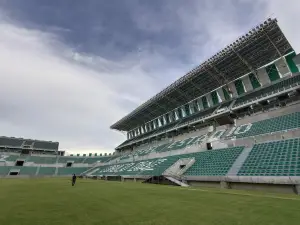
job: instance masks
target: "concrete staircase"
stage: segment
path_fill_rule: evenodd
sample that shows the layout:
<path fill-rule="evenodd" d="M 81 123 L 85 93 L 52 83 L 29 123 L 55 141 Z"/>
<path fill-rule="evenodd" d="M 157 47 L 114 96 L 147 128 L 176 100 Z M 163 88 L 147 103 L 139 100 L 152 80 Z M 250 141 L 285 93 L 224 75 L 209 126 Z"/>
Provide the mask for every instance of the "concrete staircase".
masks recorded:
<path fill-rule="evenodd" d="M 236 160 L 229 171 L 228 170 L 227 176 L 237 176 L 238 173 L 242 166 L 252 149 L 252 147 L 250 148 L 245 148 L 240 155 Z"/>

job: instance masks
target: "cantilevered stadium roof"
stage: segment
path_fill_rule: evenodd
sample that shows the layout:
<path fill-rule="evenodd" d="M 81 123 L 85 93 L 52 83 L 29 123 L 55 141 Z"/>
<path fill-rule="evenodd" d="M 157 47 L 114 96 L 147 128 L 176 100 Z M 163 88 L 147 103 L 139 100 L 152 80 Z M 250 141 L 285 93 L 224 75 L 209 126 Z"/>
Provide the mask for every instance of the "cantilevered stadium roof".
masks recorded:
<path fill-rule="evenodd" d="M 289 52 L 294 51 L 278 25 L 276 19 L 269 19 L 251 30 L 245 35 L 240 38 L 182 77 L 144 103 L 129 114 L 111 126 L 111 128 L 124 131 L 128 131 L 163 114 L 215 89 L 248 73 L 253 72 L 257 69 Z"/>

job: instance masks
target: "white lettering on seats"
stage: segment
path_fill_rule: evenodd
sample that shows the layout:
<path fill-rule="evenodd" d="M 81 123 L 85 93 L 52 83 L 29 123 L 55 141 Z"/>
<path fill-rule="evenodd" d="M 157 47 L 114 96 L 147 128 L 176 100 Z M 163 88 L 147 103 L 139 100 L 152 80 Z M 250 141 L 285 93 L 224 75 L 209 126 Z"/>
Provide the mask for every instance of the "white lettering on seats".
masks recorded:
<path fill-rule="evenodd" d="M 252 126 L 252 124 L 250 123 L 246 124 L 244 124 L 238 127 L 234 132 L 235 136 L 236 135 L 248 132 L 251 128 Z"/>
<path fill-rule="evenodd" d="M 227 137 L 231 136 L 236 129 L 236 127 L 233 127 L 226 136 Z"/>
<path fill-rule="evenodd" d="M 188 145 L 197 144 L 201 143 L 203 140 L 204 139 L 208 136 L 206 135 L 200 135 L 202 136 L 194 137 L 188 142 Z"/>
<path fill-rule="evenodd" d="M 127 170 L 130 171 L 149 171 L 153 170 L 156 166 L 167 160 L 166 158 L 162 158 L 164 159 L 160 159 L 153 161 L 145 161 L 137 163 L 137 164 L 129 169 Z"/>
<path fill-rule="evenodd" d="M 214 134 L 210 137 L 213 139 L 220 139 L 222 135 L 226 132 L 226 129 L 221 129 L 223 130 L 219 130 L 213 133 Z"/>

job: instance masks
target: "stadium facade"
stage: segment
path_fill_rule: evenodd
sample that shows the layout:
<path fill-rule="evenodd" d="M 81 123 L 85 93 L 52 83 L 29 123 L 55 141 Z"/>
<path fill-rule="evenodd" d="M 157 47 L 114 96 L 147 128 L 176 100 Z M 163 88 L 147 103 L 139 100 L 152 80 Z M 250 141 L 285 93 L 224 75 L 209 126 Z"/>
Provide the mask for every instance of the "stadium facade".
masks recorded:
<path fill-rule="evenodd" d="M 300 55 L 297 55 L 279 27 L 276 19 L 268 19 L 191 71 L 150 99 L 126 116 L 111 126 L 111 128 L 127 133 L 127 140 L 117 147 L 114 155 L 106 157 L 82 157 L 51 155 L 40 155 L 3 152 L 0 162 L 0 175 L 10 177 L 11 172 L 19 170 L 18 176 L 46 176 L 67 175 L 74 173 L 109 180 L 142 180 L 143 182 L 172 184 L 184 186 L 194 185 L 219 186 L 226 188 L 270 188 L 286 192 L 300 193 L 300 91 Z M 22 168 L 16 166 L 16 162 L 26 156 Z M 29 175 L 29 168 L 33 168 Z"/>

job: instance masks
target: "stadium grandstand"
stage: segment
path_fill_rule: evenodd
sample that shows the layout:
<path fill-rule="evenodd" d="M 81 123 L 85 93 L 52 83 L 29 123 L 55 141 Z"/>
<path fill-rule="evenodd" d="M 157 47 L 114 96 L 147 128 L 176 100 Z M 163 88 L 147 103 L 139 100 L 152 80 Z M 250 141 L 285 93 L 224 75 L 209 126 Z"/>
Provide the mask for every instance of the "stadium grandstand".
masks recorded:
<path fill-rule="evenodd" d="M 58 143 L 14 138 L 0 137 L 0 176 L 68 176 L 73 173 L 98 179 L 128 181 L 141 181 L 147 183 L 157 183 L 184 186 L 216 186 L 226 188 L 271 188 L 286 192 L 300 193 L 300 72 L 300 55 L 297 55 L 279 27 L 276 19 L 268 19 L 179 79 L 111 126 L 112 129 L 128 133 L 126 140 L 116 147 L 114 155 L 99 156 L 90 154 L 86 156 L 64 156 L 64 152 L 58 150 Z"/>

